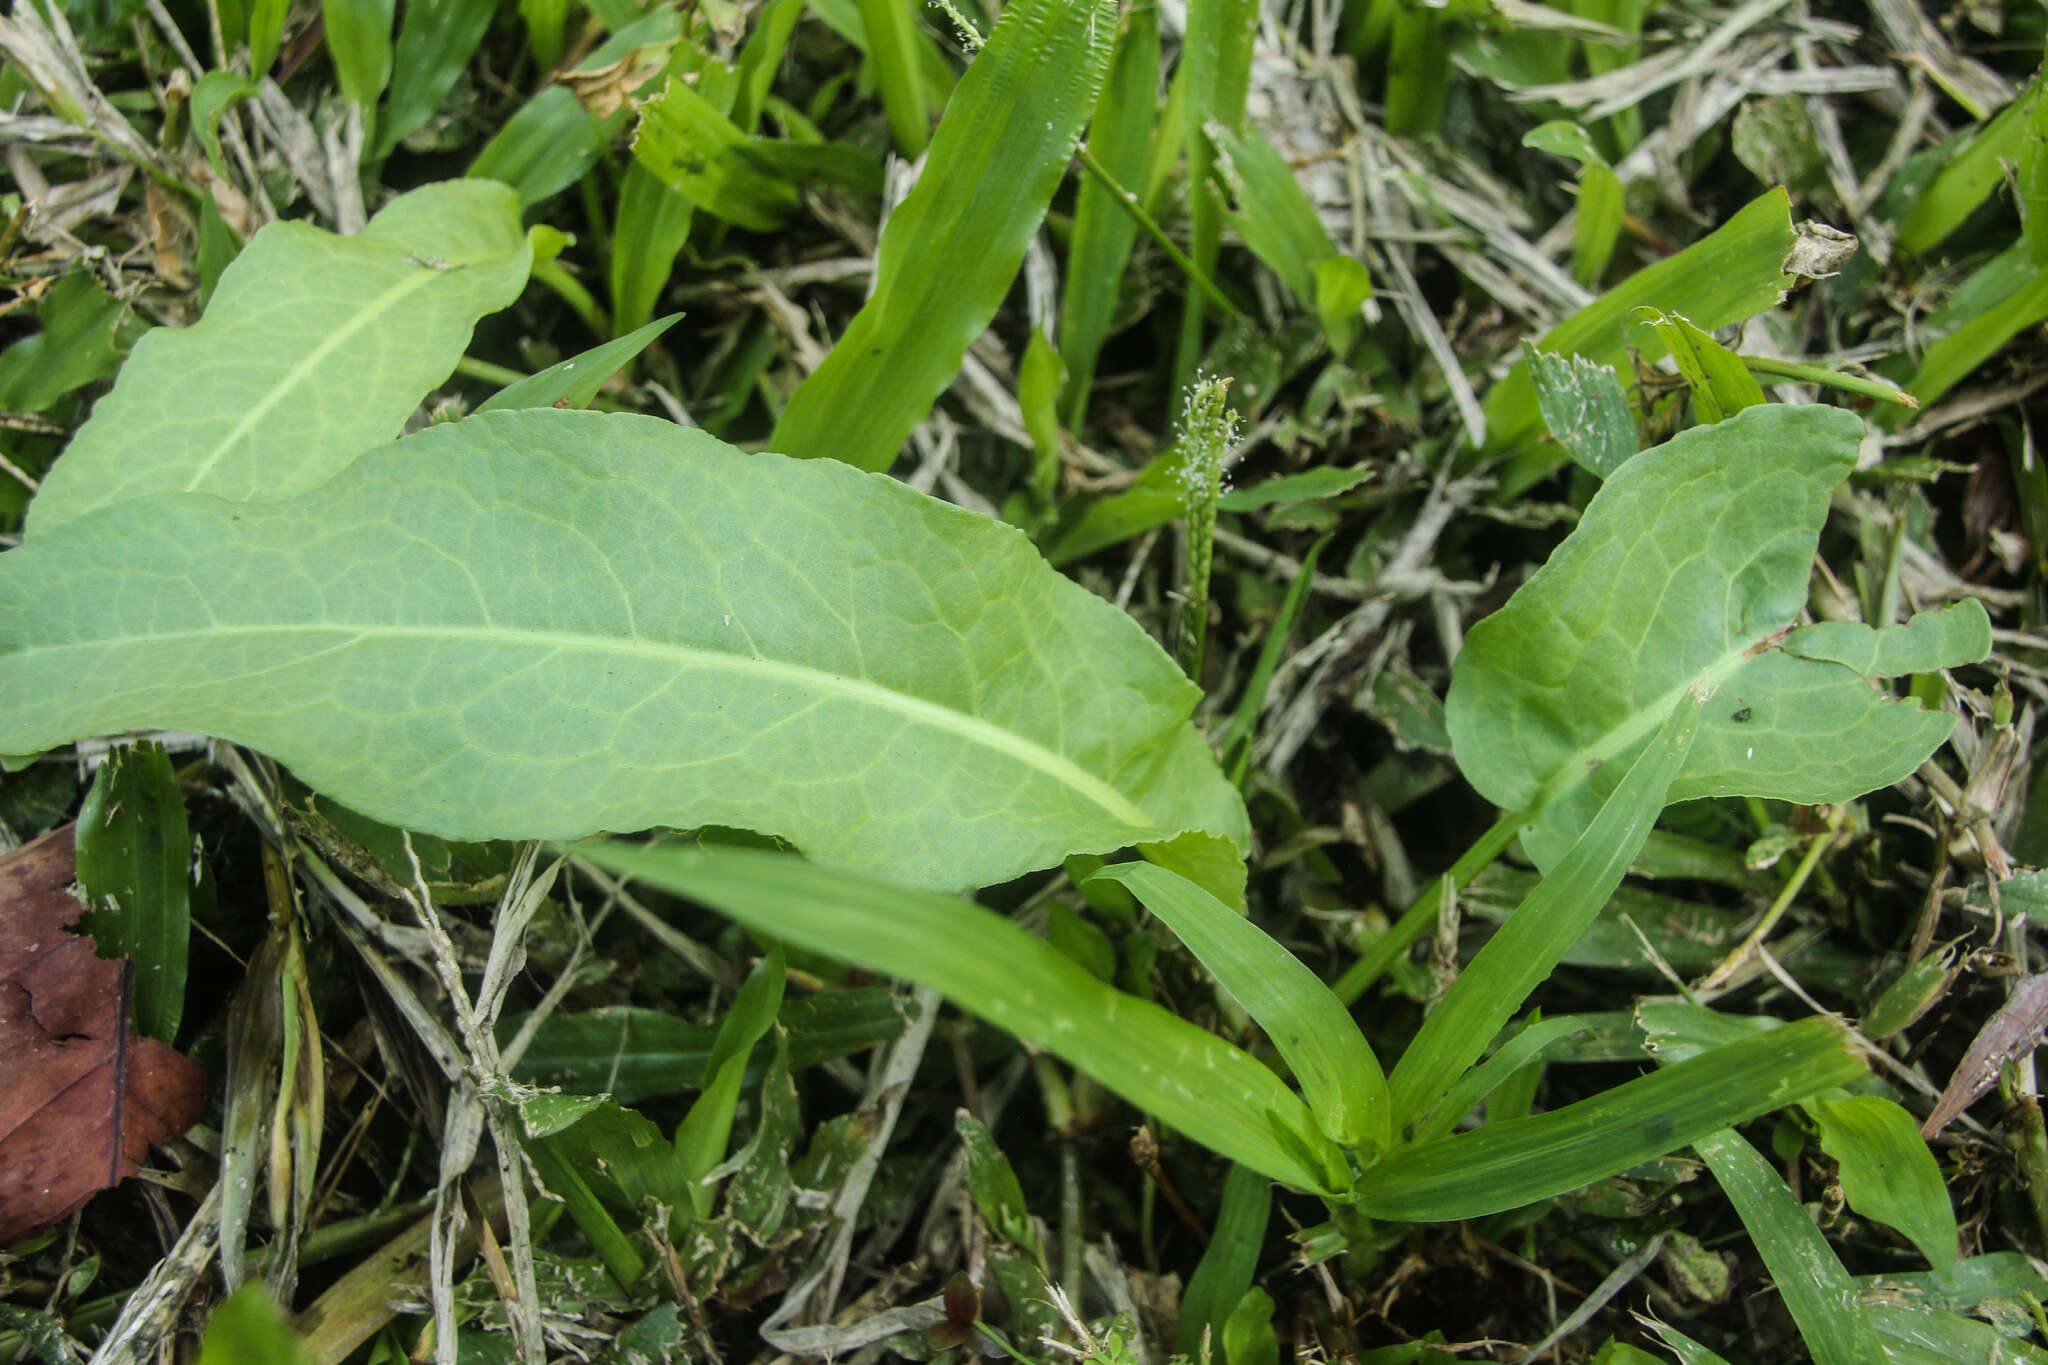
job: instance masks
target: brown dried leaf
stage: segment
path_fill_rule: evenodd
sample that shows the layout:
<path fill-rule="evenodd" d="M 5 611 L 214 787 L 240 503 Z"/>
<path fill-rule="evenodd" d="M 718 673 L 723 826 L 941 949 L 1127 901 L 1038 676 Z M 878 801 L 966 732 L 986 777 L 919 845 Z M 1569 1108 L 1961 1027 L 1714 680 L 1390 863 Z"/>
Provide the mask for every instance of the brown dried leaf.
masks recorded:
<path fill-rule="evenodd" d="M 0 1078 L 0 1247 L 61 1221 L 98 1192 L 133 1174 L 150 1145 L 184 1133 L 200 1116 L 206 1081 L 200 1066 L 163 1043 L 131 1035 L 128 1027 L 130 964 L 97 959 L 91 939 L 64 932 L 81 914 L 68 888 L 75 877 L 73 830 L 68 824 L 0 859 Z"/>
<path fill-rule="evenodd" d="M 2048 1031 L 2048 973 L 2026 977 L 2017 985 L 2003 1007 L 1984 1026 L 1960 1062 L 1921 1131 L 1923 1136 L 1930 1139 L 1993 1085 L 2003 1064 L 2032 1050 Z"/>

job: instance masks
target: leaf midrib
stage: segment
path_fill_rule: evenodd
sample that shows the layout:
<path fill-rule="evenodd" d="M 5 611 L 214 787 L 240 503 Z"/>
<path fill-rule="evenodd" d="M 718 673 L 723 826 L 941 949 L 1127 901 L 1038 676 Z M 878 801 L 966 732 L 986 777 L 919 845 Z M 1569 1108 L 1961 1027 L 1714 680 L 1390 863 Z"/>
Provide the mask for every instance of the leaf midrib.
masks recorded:
<path fill-rule="evenodd" d="M 159 645 L 167 642 L 272 636 L 346 636 L 364 639 L 451 641 L 467 640 L 539 650 L 577 651 L 668 660 L 679 666 L 775 681 L 866 702 L 1014 759 L 1085 796 L 1127 826 L 1154 829 L 1157 823 L 1118 789 L 1057 751 L 984 719 L 867 680 L 783 660 L 746 656 L 667 642 L 569 632 L 482 626 L 403 626 L 328 622 L 290 625 L 222 626 L 40 645 L 16 654 Z"/>
<path fill-rule="evenodd" d="M 206 478 L 227 453 L 277 407 L 288 393 L 303 385 L 309 375 L 323 367 L 331 354 L 435 278 L 454 270 L 485 263 L 507 253 L 498 253 L 494 256 L 450 263 L 446 269 L 422 265 L 418 272 L 395 283 L 296 362 L 262 399 L 252 405 L 197 465 L 180 491 L 200 491 Z"/>

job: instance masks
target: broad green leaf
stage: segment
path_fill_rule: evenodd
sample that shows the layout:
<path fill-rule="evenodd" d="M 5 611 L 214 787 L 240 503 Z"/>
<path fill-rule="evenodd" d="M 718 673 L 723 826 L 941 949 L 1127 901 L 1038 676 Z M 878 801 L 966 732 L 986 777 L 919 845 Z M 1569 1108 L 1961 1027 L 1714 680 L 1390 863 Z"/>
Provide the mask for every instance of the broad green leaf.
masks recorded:
<path fill-rule="evenodd" d="M 615 1210 L 637 1214 L 646 1199 L 685 1214 L 692 1210 L 694 1183 L 677 1148 L 648 1116 L 605 1100 L 567 1128 L 530 1141 L 551 1153 L 567 1168 L 581 1173 L 588 1188 Z M 595 1221 L 578 1217 L 578 1222 L 588 1230 Z"/>
<path fill-rule="evenodd" d="M 787 856 L 753 852 L 601 843 L 578 846 L 577 853 L 610 870 L 705 905 L 777 940 L 936 989 L 954 1004 L 1062 1059 L 1194 1140 L 1269 1177 L 1306 1190 L 1330 1194 L 1342 1173 L 1338 1155 L 1316 1132 L 1308 1110 L 1271 1070 L 1240 1050 L 1149 1002 L 1112 989 L 1040 939 L 1000 916 L 968 902 L 824 869 Z"/>
<path fill-rule="evenodd" d="M 268 75 L 276 59 L 283 27 L 289 6 L 287 0 L 249 0 L 247 37 L 250 53 L 250 69 L 260 75 Z"/>
<path fill-rule="evenodd" d="M 1541 867 L 1560 858 L 1638 748 L 1689 689 L 1712 692 L 1691 757 L 1672 786 L 1669 800 L 1742 794 L 1813 803 L 1847 800 L 1912 772 L 1949 733 L 1953 719 L 1876 691 L 1869 680 L 1842 664 L 1799 658 L 1777 646 L 1805 604 L 1807 576 L 1831 493 L 1853 466 L 1863 423 L 1840 410 L 1767 404 L 1684 434 L 1625 463 L 1596 493 L 1578 527 L 1502 609 L 1474 626 L 1454 668 L 1445 711 L 1460 769 L 1481 793 L 1504 809 L 1529 813 L 1523 845 Z"/>
<path fill-rule="evenodd" d="M 1774 307 L 1794 281 L 1782 269 L 1795 240 L 1787 192 L 1775 188 L 1752 202 L 1710 235 L 1673 256 L 1636 272 L 1552 329 L 1536 344 L 1544 352 L 1581 355 L 1612 367 L 1627 380 L 1631 339 L 1639 343 L 1646 361 L 1660 359 L 1665 352 L 1655 338 L 1630 337 L 1624 325 L 1634 308 L 1648 305 L 1683 314 L 1710 332 Z M 1540 429 L 1541 417 L 1525 360 L 1488 393 L 1484 406 L 1489 452 L 1504 453 L 1526 443 Z M 1523 487 L 1553 467 L 1556 461 L 1533 459 L 1529 470 L 1516 472 Z"/>
<path fill-rule="evenodd" d="M 1602 479 L 1606 478 L 1640 450 L 1637 420 L 1613 368 L 1578 355 L 1562 356 L 1539 350 L 1525 341 L 1522 349 L 1535 389 L 1539 409 L 1552 436 L 1580 466 Z"/>
<path fill-rule="evenodd" d="M 117 371 L 125 351 L 145 325 L 135 319 L 128 305 L 110 295 L 87 269 L 77 268 L 62 275 L 36 305 L 40 331 L 13 343 L 0 356 L 0 410 L 33 413 L 45 412 L 75 390 Z"/>
<path fill-rule="evenodd" d="M 1403 1148 L 1360 1175 L 1354 1190 L 1364 1211 L 1375 1218 L 1404 1221 L 1449 1221 L 1503 1211 L 1561 1194 L 1703 1139 L 1709 1134 L 1867 1074 L 1841 1026 L 1816 1016 L 1669 1066 L 1582 1101 L 1533 1117 L 1501 1121 L 1433 1142 Z"/>
<path fill-rule="evenodd" d="M 198 1354 L 198 1365 L 312 1365 L 313 1357 L 264 1287 L 251 1283 L 231 1295 L 213 1310 Z"/>
<path fill-rule="evenodd" d="M 955 375 L 969 343 L 987 326 L 1007 292 L 1062 176 L 1104 77 L 1115 24 L 1111 0 L 1020 0 L 1010 5 L 950 99 L 916 186 L 890 216 L 879 243 L 874 292 L 822 364 L 794 393 L 768 444 L 798 457 L 833 457 L 867 470 L 887 469 L 903 442 Z"/>
<path fill-rule="evenodd" d="M 1855 1285 L 1811 1217 L 1781 1177 L 1746 1140 L 1730 1130 L 1693 1138 L 1693 1145 L 1714 1174 L 1749 1233 L 1817 1365 L 1863 1365 L 1887 1359 L 1872 1322 L 1856 1295 Z"/>
<path fill-rule="evenodd" d="M 1211 1238 L 1181 1298 L 1174 1348 L 1177 1354 L 1197 1356 L 1205 1331 L 1212 1335 L 1212 1352 L 1230 1315 L 1251 1285 L 1271 1215 L 1271 1184 L 1267 1176 L 1241 1163 L 1232 1167 L 1227 1176 Z"/>
<path fill-rule="evenodd" d="M 1945 608 L 1918 612 L 1907 624 L 1876 629 L 1857 623 L 1821 622 L 1792 631 L 1782 644 L 1786 652 L 1801 658 L 1837 662 L 1866 677 L 1881 678 L 1936 671 L 1985 658 L 1993 644 L 1988 614 L 1974 597 Z"/>
<path fill-rule="evenodd" d="M 1950 1269 L 1957 1260 L 1957 1229 L 1954 1211 L 1937 1161 L 1920 1134 L 1916 1120 L 1895 1102 L 1876 1096 L 1863 1095 L 1836 1099 L 1814 1099 L 1804 1105 L 1820 1126 L 1821 1147 L 1837 1161 L 1843 1194 L 1854 1211 L 1906 1233 L 1937 1272 Z"/>
<path fill-rule="evenodd" d="M 1066 423 L 1074 431 L 1082 430 L 1098 356 L 1112 328 L 1125 271 L 1139 226 L 1111 188 L 1091 174 L 1080 181 L 1057 332 L 1058 348 L 1067 365 Z M 1143 182 L 1157 110 L 1161 55 L 1157 5 L 1135 4 L 1122 8 L 1111 62 L 1088 132 L 1087 150 L 1119 185 L 1134 186 Z"/>
<path fill-rule="evenodd" d="M 1899 225 L 1899 244 L 1910 252 L 1924 252 L 1937 245 L 1965 221 L 2006 179 L 2009 166 L 2021 160 L 2037 109 L 2048 99 L 2048 81 L 2038 75 L 2025 92 L 1969 137 L 1924 188 Z"/>
<path fill-rule="evenodd" d="M 704 1181 L 725 1158 L 750 1053 L 774 1025 L 782 1001 L 786 975 L 782 951 L 777 947 L 750 973 L 718 1031 L 705 1071 L 705 1086 L 676 1131 L 675 1146 L 689 1185 L 692 1204 L 697 1217 L 709 1217 L 713 1209 L 716 1191 Z"/>
<path fill-rule="evenodd" d="M 701 1087 L 716 1031 L 652 1008 L 617 1007 L 572 1013 L 553 1013 L 542 1023 L 512 1071 L 513 1079 L 581 1095 L 608 1093 L 623 1105 Z M 778 1019 L 788 1034 L 789 1066 L 800 1068 L 850 1054 L 899 1037 L 905 1022 L 905 1005 L 884 987 L 863 987 L 785 999 Z M 501 1045 L 517 1034 L 527 1021 L 524 1014 L 507 1017 L 499 1026 Z M 768 1048 L 756 1047 L 747 1080 L 750 1085 L 767 1062 Z"/>
<path fill-rule="evenodd" d="M 797 187 L 753 156 L 749 140 L 721 111 L 680 76 L 672 76 L 660 94 L 643 105 L 632 146 L 636 162 L 705 211 L 745 229 L 768 232 L 783 225 L 801 205 Z"/>
<path fill-rule="evenodd" d="M 1224 1358 L 1228 1365 L 1279 1365 L 1279 1342 L 1272 1323 L 1275 1304 L 1266 1292 L 1255 1287 L 1246 1291 L 1226 1320 L 1221 1334 Z"/>
<path fill-rule="evenodd" d="M 671 314 L 506 387 L 478 406 L 476 411 L 545 407 L 587 408 L 607 381 L 628 364 L 678 320 L 682 314 Z"/>
<path fill-rule="evenodd" d="M 1125 863 L 1102 868 L 1094 877 L 1124 884 L 1168 927 L 1267 1034 L 1297 1080 L 1323 1133 L 1344 1146 L 1384 1149 L 1392 1139 L 1388 1094 L 1381 1066 L 1349 1012 L 1305 964 L 1243 916 L 1196 885 L 1164 869 L 1144 863 Z"/>
<path fill-rule="evenodd" d="M 88 909 L 86 926 L 102 956 L 132 960 L 130 1014 L 137 1032 L 168 1043 L 175 1040 L 184 1002 L 189 938 L 192 840 L 176 773 L 160 744 L 114 749 L 99 769 L 79 813 L 76 830 L 77 874 Z"/>
<path fill-rule="evenodd" d="M 687 196 L 665 184 L 643 164 L 635 159 L 627 166 L 620 187 L 609 282 L 612 296 L 614 327 L 627 328 L 650 316 L 671 276 L 676 259 L 686 243 L 695 219 L 696 206 Z"/>
<path fill-rule="evenodd" d="M 1197 830 L 1248 843 L 1243 808 L 1188 719 L 1198 692 L 1129 617 L 1048 568 L 1015 530 L 839 464 L 743 455 L 702 434 L 640 416 L 538 409 L 490 413 L 435 427 L 365 456 L 316 493 L 273 505 L 173 496 L 103 508 L 0 557 L 0 752 L 30 752 L 92 734 L 145 726 L 201 730 L 270 752 L 319 791 L 378 820 L 451 838 L 580 837 L 596 831 L 717 824 L 784 836 L 821 861 L 887 871 L 902 882 L 953 889 L 992 884 L 1085 852 Z"/>
<path fill-rule="evenodd" d="M 1390 1081 L 1396 1122 L 1406 1125 L 1424 1118 L 1487 1046 L 1585 931 L 1627 871 L 1666 803 L 1668 788 L 1687 760 L 1700 725 L 1703 699 L 1695 693 L 1679 701 L 1581 836 L 1462 973 L 1403 1053 Z"/>
<path fill-rule="evenodd" d="M 1765 397 L 1759 383 L 1744 364 L 1685 316 L 1643 307 L 1635 311 L 1635 319 L 1658 336 L 1692 390 L 1694 409 L 1701 423 L 1718 422 L 1737 411 L 1764 403 Z"/>
<path fill-rule="evenodd" d="M 391 203 L 358 235 L 341 238 L 304 224 L 279 222 L 263 227 L 228 268 L 202 321 L 186 330 L 160 328 L 141 337 L 117 380 L 54 467 L 31 505 L 27 525 L 31 538 L 93 509 L 158 491 L 202 492 L 233 500 L 289 497 L 315 487 L 367 449 L 395 438 L 424 395 L 454 370 L 478 318 L 508 305 L 524 286 L 531 254 L 513 194 L 492 182 L 455 182 L 424 187 Z"/>

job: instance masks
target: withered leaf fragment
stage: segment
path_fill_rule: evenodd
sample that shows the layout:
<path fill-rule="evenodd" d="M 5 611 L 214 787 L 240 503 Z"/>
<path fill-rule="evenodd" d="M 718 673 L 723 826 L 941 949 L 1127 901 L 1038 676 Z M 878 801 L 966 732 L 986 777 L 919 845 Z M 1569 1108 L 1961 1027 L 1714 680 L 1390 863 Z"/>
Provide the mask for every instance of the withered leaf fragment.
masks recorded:
<path fill-rule="evenodd" d="M 68 889 L 75 876 L 73 827 L 66 825 L 0 859 L 0 1248 L 55 1224 L 85 1204 L 94 1194 L 134 1174 L 149 1146 L 184 1133 L 200 1116 L 206 1080 L 199 1066 L 164 1043 L 130 1034 L 128 963 L 97 959 L 91 939 L 65 932 L 82 911 Z"/>

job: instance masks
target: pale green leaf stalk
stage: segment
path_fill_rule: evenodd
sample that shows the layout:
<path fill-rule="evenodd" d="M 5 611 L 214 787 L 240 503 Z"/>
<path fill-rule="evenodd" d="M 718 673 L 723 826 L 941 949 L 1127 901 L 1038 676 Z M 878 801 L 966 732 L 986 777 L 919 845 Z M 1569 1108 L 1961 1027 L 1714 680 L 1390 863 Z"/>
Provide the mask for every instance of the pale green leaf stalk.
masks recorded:
<path fill-rule="evenodd" d="M 1889 1358 L 1851 1279 L 1808 1212 L 1770 1164 L 1741 1136 L 1729 1130 L 1697 1138 L 1693 1146 L 1714 1174 L 1749 1233 L 1817 1365 L 1864 1365 Z"/>
<path fill-rule="evenodd" d="M 189 329 L 155 329 L 139 341 L 115 383 L 46 478 L 27 515 L 29 538 L 92 509 L 155 492 L 202 492 L 233 500 L 290 497 L 319 485 L 365 450 L 393 440 L 426 393 L 452 373 L 479 317 L 509 305 L 526 283 L 532 254 L 513 191 L 491 181 L 461 181 L 423 187 L 391 203 L 357 235 L 341 238 L 304 224 L 276 222 L 260 230 L 225 272 L 204 318 Z"/>
<path fill-rule="evenodd" d="M 264 750 L 335 800 L 390 824 L 455 838 L 579 837 L 598 831 L 717 824 L 783 835 L 817 858 L 947 890 L 988 885 L 1089 852 L 1204 830 L 1240 859 L 1249 839 L 1244 807 L 1189 720 L 1199 692 L 1130 617 L 1052 570 L 1017 530 L 835 462 L 744 455 L 703 434 L 650 418 L 547 408 L 478 414 L 373 451 L 313 494 L 265 505 L 178 494 L 130 501 L 74 518 L 0 557 L 0 752 L 28 753 L 90 735 L 146 727 L 198 730 Z"/>
<path fill-rule="evenodd" d="M 1320 1127 L 1332 1140 L 1370 1155 L 1389 1146 L 1392 1137 L 1388 1089 L 1379 1063 L 1349 1012 L 1305 964 L 1244 917 L 1193 883 L 1162 868 L 1143 863 L 1123 863 L 1101 869 L 1094 878 L 1123 883 L 1178 937 L 1242 1008 L 1263 1028 L 1294 1075 Z"/>
<path fill-rule="evenodd" d="M 1185 522 L 1187 576 L 1177 636 L 1176 658 L 1190 677 L 1199 681 L 1202 675 L 1217 508 L 1222 492 L 1225 461 L 1236 435 L 1237 419 L 1225 402 L 1230 381 L 1226 378 L 1201 378 L 1187 393 L 1181 443 L 1183 455 L 1178 468 Z"/>
<path fill-rule="evenodd" d="M 814 866 L 791 857 L 757 852 L 600 843 L 579 846 L 576 852 L 607 869 L 710 907 L 767 936 L 937 990 L 955 1004 L 1062 1059 L 1168 1125 L 1268 1178 L 1323 1195 L 1336 1195 L 1348 1178 L 1341 1154 L 1319 1133 L 1306 1107 L 1274 1072 L 1249 1055 L 1147 1000 L 1119 992 L 1039 938 L 979 905 Z"/>

